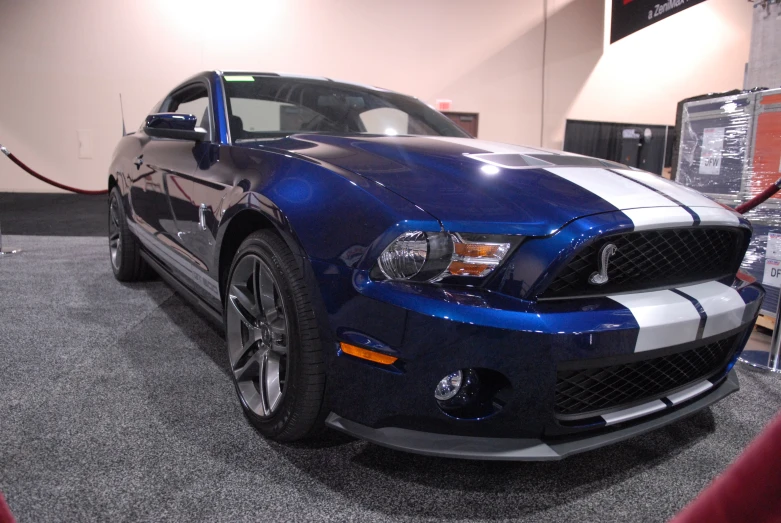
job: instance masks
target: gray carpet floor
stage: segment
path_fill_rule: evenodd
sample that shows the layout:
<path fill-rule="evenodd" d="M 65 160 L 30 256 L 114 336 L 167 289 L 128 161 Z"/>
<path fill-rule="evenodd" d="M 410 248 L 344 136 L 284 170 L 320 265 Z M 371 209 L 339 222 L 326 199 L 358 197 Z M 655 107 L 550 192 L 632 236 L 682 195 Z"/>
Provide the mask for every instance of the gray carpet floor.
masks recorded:
<path fill-rule="evenodd" d="M 110 272 L 106 240 L 99 238 L 5 236 L 6 247 L 23 247 L 23 254 L 0 260 L 0 486 L 19 521 L 376 521 L 405 520 L 564 521 L 666 521 L 730 464 L 781 407 L 781 376 L 771 376 L 740 365 L 741 392 L 685 421 L 624 443 L 554 463 L 489 463 L 427 458 L 399 453 L 333 433 L 314 444 L 280 445 L 266 441 L 244 420 L 230 381 L 221 333 L 160 281 L 129 285 L 117 283 Z"/>

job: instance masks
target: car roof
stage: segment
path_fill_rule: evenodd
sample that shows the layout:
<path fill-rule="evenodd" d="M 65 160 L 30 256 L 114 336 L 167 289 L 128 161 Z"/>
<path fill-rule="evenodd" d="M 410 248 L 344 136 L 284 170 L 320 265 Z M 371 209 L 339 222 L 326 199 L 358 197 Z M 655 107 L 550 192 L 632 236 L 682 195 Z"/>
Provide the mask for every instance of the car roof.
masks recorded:
<path fill-rule="evenodd" d="M 347 85 L 368 89 L 386 92 L 393 92 L 391 90 L 371 85 L 319 76 L 299 74 L 297 73 L 275 72 L 241 71 L 234 71 L 216 70 L 201 74 L 215 73 L 220 76 L 268 76 L 290 78 L 294 78 L 308 80 L 332 82 Z"/>

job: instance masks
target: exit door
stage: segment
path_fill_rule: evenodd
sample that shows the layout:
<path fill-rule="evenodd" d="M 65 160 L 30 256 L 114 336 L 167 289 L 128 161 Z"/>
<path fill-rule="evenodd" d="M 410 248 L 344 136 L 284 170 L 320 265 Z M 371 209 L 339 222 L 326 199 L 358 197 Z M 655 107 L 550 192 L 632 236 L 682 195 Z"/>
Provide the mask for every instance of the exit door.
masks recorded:
<path fill-rule="evenodd" d="M 471 136 L 476 138 L 478 134 L 478 113 L 447 112 L 442 113 L 449 118 Z"/>

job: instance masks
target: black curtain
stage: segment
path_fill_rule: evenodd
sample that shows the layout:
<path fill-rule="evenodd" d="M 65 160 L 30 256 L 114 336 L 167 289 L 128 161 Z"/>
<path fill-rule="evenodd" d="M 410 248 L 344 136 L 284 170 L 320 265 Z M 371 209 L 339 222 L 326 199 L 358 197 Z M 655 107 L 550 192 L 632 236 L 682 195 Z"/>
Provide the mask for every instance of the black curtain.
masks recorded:
<path fill-rule="evenodd" d="M 675 141 L 674 128 L 669 126 L 577 120 L 566 120 L 564 147 L 565 151 L 594 157 L 626 164 L 627 160 L 622 153 L 626 151 L 626 140 L 624 131 L 634 130 L 637 137 L 638 154 L 636 162 L 633 166 L 658 174 L 662 174 L 662 168 L 670 166 L 672 146 Z M 646 129 L 651 131 L 650 137 L 646 138 Z"/>

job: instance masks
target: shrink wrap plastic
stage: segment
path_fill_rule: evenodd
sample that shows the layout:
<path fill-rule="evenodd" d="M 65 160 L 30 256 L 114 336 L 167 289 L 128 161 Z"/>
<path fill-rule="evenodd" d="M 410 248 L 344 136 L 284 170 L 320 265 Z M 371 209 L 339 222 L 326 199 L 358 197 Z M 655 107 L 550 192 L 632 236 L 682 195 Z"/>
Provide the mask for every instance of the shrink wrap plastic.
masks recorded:
<path fill-rule="evenodd" d="M 748 92 L 684 103 L 683 107 L 676 178 L 678 182 L 704 193 L 721 203 L 734 207 L 758 194 L 781 177 L 781 89 Z M 767 292 L 762 308 L 763 312 L 774 316 L 778 306 L 781 281 L 781 191 L 769 200 L 745 215 L 752 223 L 755 232 L 741 268 L 763 284 Z"/>

